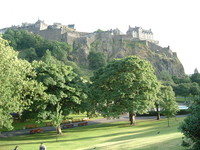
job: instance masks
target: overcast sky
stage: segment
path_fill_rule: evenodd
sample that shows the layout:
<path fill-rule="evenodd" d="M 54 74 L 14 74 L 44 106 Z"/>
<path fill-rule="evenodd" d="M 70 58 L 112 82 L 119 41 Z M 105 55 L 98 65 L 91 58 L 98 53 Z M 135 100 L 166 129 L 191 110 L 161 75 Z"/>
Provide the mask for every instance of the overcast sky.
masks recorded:
<path fill-rule="evenodd" d="M 76 31 L 92 32 L 98 29 L 105 30 L 119 28 L 124 34 L 128 30 L 128 26 L 140 26 L 145 29 L 151 29 L 154 34 L 154 39 L 159 41 L 161 46 L 166 47 L 169 45 L 173 52 L 177 52 L 178 57 L 184 67 L 186 73 L 189 74 L 193 73 L 196 67 L 200 72 L 200 64 L 199 60 L 200 48 L 200 23 L 199 19 L 200 13 L 200 0 L 54 0 L 2 0 L 0 3 L 0 28 L 9 27 L 12 25 L 21 25 L 22 22 L 35 23 L 38 19 L 43 20 L 48 24 L 52 24 L 56 22 L 64 24 L 75 24 Z"/>

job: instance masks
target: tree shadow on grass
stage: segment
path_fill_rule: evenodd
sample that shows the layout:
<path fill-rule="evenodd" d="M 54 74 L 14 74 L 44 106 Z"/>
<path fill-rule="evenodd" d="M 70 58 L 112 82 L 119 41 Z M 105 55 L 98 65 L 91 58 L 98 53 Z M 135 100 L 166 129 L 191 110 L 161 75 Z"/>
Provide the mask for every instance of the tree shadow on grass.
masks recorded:
<path fill-rule="evenodd" d="M 134 145 L 130 142 L 126 141 L 122 141 L 119 143 L 114 143 L 116 142 L 110 143 L 108 144 L 110 145 L 103 146 L 99 145 L 95 146 L 90 147 L 92 148 L 86 148 L 81 150 L 91 150 L 95 148 L 97 150 L 103 150 L 107 149 L 112 150 L 170 150 L 186 150 L 186 148 L 182 147 L 181 144 L 181 138 L 174 138 L 172 139 L 171 139 L 163 141 L 159 141 L 156 143 L 151 144 L 147 142 L 144 141 L 143 143 L 138 143 L 137 147 L 133 147 L 136 145 Z"/>
<path fill-rule="evenodd" d="M 125 141 L 129 139 L 137 138 L 141 138 L 149 136 L 156 135 L 158 131 L 162 129 L 163 130 L 161 133 L 163 132 L 166 127 L 164 123 L 163 125 L 163 121 L 158 122 L 158 120 L 154 126 L 152 126 L 152 123 L 145 122 L 139 122 L 137 126 L 131 126 L 126 122 L 122 122 L 108 123 L 92 125 L 81 127 L 74 128 L 63 130 L 64 135 L 58 137 L 58 142 L 67 142 L 80 141 L 84 141 L 86 140 L 91 141 L 94 139 L 105 137 L 113 137 L 113 138 L 104 142 L 108 142 Z M 38 144 L 42 142 L 49 143 L 53 143 L 57 142 L 56 140 L 57 136 L 54 130 L 49 132 L 41 133 L 42 134 L 27 135 L 5 138 L 0 139 L 0 141 L 11 141 L 9 144 L 0 144 L 0 146 L 11 146 L 25 144 Z M 95 131 L 100 132 L 101 130 L 104 131 L 108 131 L 104 133 L 106 134 L 101 133 L 101 135 L 96 135 L 96 136 L 88 134 L 93 131 Z M 74 133 L 79 133 L 84 136 L 78 138 L 70 135 Z M 128 128 L 126 129 L 130 131 L 124 132 L 120 132 L 121 130 L 120 129 L 122 128 Z M 118 132 L 109 134 L 109 132 L 109 130 L 115 130 Z M 18 143 L 14 143 L 13 145 L 12 141 L 18 141 L 20 142 Z M 167 131 L 171 129 L 169 127 Z"/>
<path fill-rule="evenodd" d="M 146 130 L 138 131 L 121 132 L 117 133 L 110 134 L 106 134 L 98 136 L 87 136 L 87 133 L 85 137 L 77 138 L 75 137 L 71 139 L 62 139 L 68 136 L 63 136 L 58 137 L 58 141 L 55 140 L 57 136 L 54 134 L 55 135 L 49 134 L 33 136 L 24 136 L 16 139 L 16 138 L 9 139 L 9 140 L 5 138 L 6 139 L 1 139 L 0 141 L 20 141 L 18 142 L 20 143 L 15 143 L 13 144 L 12 142 L 8 144 L 0 144 L 0 146 L 9 146 L 14 145 L 12 146 L 19 144 L 17 145 L 26 144 L 38 144 L 42 142 L 40 141 L 45 141 L 43 142 L 48 143 L 65 142 L 78 141 L 85 140 L 92 141 L 92 140 L 97 138 L 106 137 L 119 136 L 127 134 L 140 134 L 144 132 L 148 133 L 147 132 L 147 130 L 150 132 L 149 129 L 147 129 Z M 23 141 L 23 142 L 19 142 L 21 141 Z M 33 141 L 35 142 L 30 142 Z"/>

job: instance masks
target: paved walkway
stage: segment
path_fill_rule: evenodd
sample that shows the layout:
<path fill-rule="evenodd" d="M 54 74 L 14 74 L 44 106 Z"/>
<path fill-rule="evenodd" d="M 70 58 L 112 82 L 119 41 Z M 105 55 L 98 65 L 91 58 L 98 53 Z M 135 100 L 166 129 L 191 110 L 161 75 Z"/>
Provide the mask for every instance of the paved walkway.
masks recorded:
<path fill-rule="evenodd" d="M 129 119 L 128 115 L 124 115 L 122 116 L 118 119 L 108 119 L 104 118 L 100 119 L 90 120 L 88 121 L 88 125 L 90 125 L 102 123 L 116 122 L 119 121 L 130 121 L 127 119 Z M 1 132 L 0 135 L 1 138 L 6 137 L 17 136 L 21 135 L 30 134 L 30 130 L 34 130 L 32 129 L 25 129 L 23 130 L 10 131 L 6 132 Z M 136 120 L 156 119 L 156 116 L 144 116 L 142 117 L 136 117 Z M 44 132 L 51 131 L 55 130 L 55 127 L 49 126 L 47 127 L 41 127 L 43 131 Z M 74 125 L 74 127 L 78 127 L 78 123 L 73 123 Z M 182 117 L 186 115 L 180 115 L 176 117 Z M 162 116 L 162 118 L 167 118 L 164 116 Z M 62 128 L 62 125 L 61 126 Z"/>

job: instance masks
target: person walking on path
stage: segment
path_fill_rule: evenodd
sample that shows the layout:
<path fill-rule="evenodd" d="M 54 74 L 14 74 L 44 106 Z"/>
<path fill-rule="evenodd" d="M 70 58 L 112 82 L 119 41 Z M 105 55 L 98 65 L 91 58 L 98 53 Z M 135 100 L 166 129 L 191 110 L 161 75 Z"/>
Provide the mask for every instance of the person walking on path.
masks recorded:
<path fill-rule="evenodd" d="M 39 149 L 40 150 L 46 150 L 46 147 L 42 142 L 40 146 Z"/>

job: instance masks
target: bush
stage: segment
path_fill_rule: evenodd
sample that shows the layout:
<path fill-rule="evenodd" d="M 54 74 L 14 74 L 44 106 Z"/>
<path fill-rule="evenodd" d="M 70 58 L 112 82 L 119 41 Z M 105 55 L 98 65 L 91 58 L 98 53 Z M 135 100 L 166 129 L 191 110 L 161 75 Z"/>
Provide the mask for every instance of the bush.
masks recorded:
<path fill-rule="evenodd" d="M 177 115 L 186 115 L 192 112 L 190 111 L 192 110 L 186 109 L 182 110 L 179 110 L 177 113 Z M 157 112 L 155 111 L 150 111 L 146 114 L 137 114 L 137 116 L 157 116 Z M 161 116 L 165 116 L 164 115 L 161 111 L 160 114 Z"/>
<path fill-rule="evenodd" d="M 186 143 L 184 142 L 183 141 L 183 145 L 187 145 L 187 143 L 187 141 L 191 141 L 192 142 L 188 142 L 189 146 L 190 145 L 189 149 L 194 150 L 199 150 L 200 148 L 200 125 L 199 127 L 200 121 L 200 100 L 196 100 L 192 106 L 190 106 L 191 113 L 185 118 L 183 123 L 181 124 L 179 128 L 180 130 L 184 135 L 186 139 L 187 139 Z"/>

